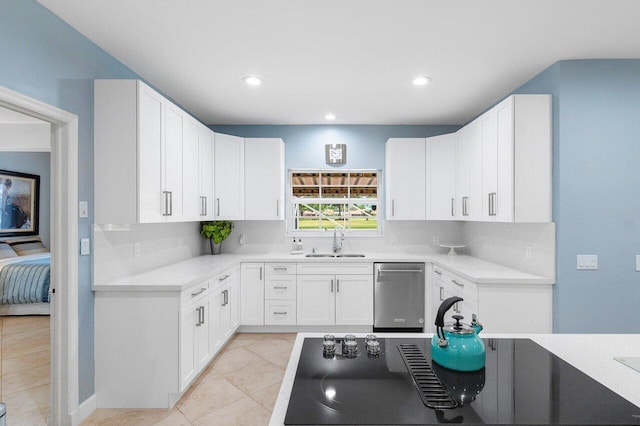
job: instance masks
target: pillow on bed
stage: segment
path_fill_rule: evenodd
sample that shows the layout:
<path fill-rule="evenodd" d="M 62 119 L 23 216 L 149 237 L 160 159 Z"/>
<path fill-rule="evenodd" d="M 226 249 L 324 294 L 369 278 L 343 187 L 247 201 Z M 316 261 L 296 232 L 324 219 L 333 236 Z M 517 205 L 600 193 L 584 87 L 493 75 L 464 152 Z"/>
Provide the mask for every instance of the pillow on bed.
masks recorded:
<path fill-rule="evenodd" d="M 4 243 L 0 243 L 0 259 L 4 259 L 8 258 L 17 257 L 18 255 L 12 248 L 9 244 Z"/>
<path fill-rule="evenodd" d="M 32 254 L 48 252 L 48 248 L 42 243 L 40 237 L 26 237 L 21 239 L 9 240 L 6 241 L 11 247 L 19 256 L 23 256 Z"/>

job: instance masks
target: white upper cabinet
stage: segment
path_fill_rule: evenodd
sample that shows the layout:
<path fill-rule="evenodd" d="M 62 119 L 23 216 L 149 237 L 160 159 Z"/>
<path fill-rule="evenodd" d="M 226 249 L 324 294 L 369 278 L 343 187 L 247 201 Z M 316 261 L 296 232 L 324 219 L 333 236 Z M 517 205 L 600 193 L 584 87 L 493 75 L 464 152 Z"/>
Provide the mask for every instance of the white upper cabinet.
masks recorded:
<path fill-rule="evenodd" d="M 245 220 L 284 220 L 284 191 L 285 175 L 284 152 L 284 143 L 282 139 L 272 138 L 246 138 L 244 144 L 245 186 Z"/>
<path fill-rule="evenodd" d="M 214 198 L 214 133 L 204 125 L 200 125 L 199 130 L 198 142 L 199 146 L 199 180 L 198 185 L 199 189 L 198 204 L 199 220 L 211 220 L 215 219 Z"/>
<path fill-rule="evenodd" d="M 201 220 L 200 215 L 201 210 L 199 186 L 199 167 L 200 163 L 199 156 L 199 139 L 200 123 L 190 117 L 184 119 L 183 130 L 183 156 L 182 160 L 183 178 L 184 183 L 183 188 L 183 192 L 184 220 L 192 221 Z"/>
<path fill-rule="evenodd" d="M 240 220 L 244 219 L 244 138 L 217 133 L 215 133 L 214 152 L 214 168 L 215 198 L 214 212 L 215 220 Z"/>
<path fill-rule="evenodd" d="M 482 148 L 480 130 L 481 130 L 480 123 L 477 119 L 457 132 L 456 145 L 457 170 L 456 177 L 456 219 L 461 220 L 479 220 L 482 212 Z"/>
<path fill-rule="evenodd" d="M 551 154 L 552 137 L 551 118 L 551 95 L 515 95 L 508 98 L 479 118 L 482 124 L 482 195 L 483 199 L 482 220 L 502 222 L 552 222 L 551 206 L 552 165 Z"/>
<path fill-rule="evenodd" d="M 427 218 L 433 220 L 455 220 L 457 212 L 462 207 L 456 201 L 456 134 L 447 134 L 433 137 L 426 138 L 426 165 L 427 163 L 429 197 L 427 201 L 428 211 Z"/>
<path fill-rule="evenodd" d="M 426 166 L 425 162 L 426 150 L 426 143 L 424 138 L 391 138 L 386 142 L 385 151 L 386 208 L 386 220 L 426 220 Z"/>

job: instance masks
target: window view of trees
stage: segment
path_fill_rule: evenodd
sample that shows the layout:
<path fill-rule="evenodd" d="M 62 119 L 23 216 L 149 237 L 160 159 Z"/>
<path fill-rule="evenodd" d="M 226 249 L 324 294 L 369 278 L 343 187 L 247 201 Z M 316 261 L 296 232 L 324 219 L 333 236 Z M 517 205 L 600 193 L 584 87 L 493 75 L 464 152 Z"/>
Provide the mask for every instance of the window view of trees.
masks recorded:
<path fill-rule="evenodd" d="M 292 171 L 291 176 L 291 190 L 293 230 L 316 230 L 340 228 L 355 230 L 378 230 L 377 213 L 378 171 L 350 171 L 342 172 L 326 171 L 300 172 Z"/>

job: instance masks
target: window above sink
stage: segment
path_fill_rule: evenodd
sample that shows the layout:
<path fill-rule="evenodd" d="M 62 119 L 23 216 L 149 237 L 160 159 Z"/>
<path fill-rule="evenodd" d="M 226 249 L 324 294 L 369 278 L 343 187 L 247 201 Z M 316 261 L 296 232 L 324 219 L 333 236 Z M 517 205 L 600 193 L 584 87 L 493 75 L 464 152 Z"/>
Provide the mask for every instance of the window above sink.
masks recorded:
<path fill-rule="evenodd" d="M 362 235 L 377 236 L 381 235 L 380 224 L 378 220 L 379 170 L 289 170 L 288 177 L 288 196 L 289 200 L 288 223 L 288 230 L 290 235 L 310 235 L 317 236 L 328 235 L 327 231 L 331 231 L 337 228 L 351 235 Z"/>

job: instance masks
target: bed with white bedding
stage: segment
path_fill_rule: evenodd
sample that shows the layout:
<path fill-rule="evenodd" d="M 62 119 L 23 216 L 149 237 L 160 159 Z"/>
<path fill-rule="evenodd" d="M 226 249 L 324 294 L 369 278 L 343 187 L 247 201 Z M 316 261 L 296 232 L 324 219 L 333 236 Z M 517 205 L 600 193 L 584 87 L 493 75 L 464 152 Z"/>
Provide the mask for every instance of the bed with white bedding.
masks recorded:
<path fill-rule="evenodd" d="M 50 252 L 33 252 L 34 250 L 25 250 L 15 249 L 16 255 L 10 255 L 6 244 L 0 242 L 0 253 L 4 252 L 7 256 L 0 258 L 0 315 L 41 315 L 50 313 L 49 302 L 50 272 Z"/>

